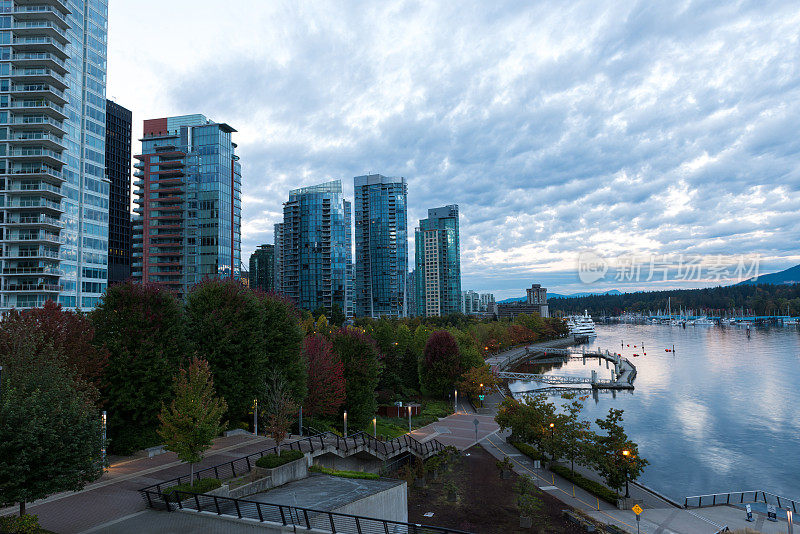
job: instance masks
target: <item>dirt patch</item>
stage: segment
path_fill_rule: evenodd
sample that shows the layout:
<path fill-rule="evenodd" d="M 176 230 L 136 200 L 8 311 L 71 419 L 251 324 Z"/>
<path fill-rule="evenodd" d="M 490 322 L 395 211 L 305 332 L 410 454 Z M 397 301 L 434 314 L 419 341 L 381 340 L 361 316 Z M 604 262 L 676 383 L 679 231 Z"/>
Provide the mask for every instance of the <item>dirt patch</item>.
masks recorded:
<path fill-rule="evenodd" d="M 538 492 L 536 496 L 541 500 L 542 506 L 533 520 L 533 528 L 521 529 L 515 487 L 518 476 L 514 472 L 510 479 L 501 479 L 496 464 L 496 459 L 480 446 L 474 446 L 454 460 L 438 480 L 428 482 L 425 487 L 419 488 L 410 483 L 409 508 L 409 522 L 413 523 L 447 527 L 478 533 L 494 534 L 499 532 L 510 533 L 575 533 L 584 532 L 578 526 L 564 521 L 561 511 L 570 507 L 545 492 Z M 448 500 L 448 481 L 457 487 L 455 503 Z M 434 512 L 433 517 L 424 517 L 426 512 Z"/>

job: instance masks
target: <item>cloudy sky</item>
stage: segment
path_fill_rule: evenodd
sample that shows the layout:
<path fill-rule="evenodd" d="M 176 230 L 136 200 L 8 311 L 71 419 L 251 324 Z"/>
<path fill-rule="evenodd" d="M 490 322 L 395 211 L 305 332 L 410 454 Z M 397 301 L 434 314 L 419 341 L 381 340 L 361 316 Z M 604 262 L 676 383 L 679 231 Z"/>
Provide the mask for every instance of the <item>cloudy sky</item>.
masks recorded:
<path fill-rule="evenodd" d="M 800 263 L 800 4 L 795 1 L 712 2 L 552 1 L 379 1 L 352 2 L 165 0 L 110 0 L 108 97 L 133 110 L 135 138 L 140 136 L 142 119 L 199 112 L 235 127 L 243 169 L 243 259 L 260 243 L 270 243 L 289 189 L 339 178 L 352 199 L 352 176 L 370 172 L 408 177 L 410 232 L 429 207 L 457 203 L 461 210 L 462 286 L 507 297 L 521 295 L 534 280 L 561 294 L 593 289 L 702 286 L 740 275 L 742 265 L 772 272 Z M 630 276 L 636 266 L 669 265 L 667 276 L 654 275 Z M 689 277 L 679 269 L 684 262 L 707 266 Z M 582 260 L 585 268 L 601 276 L 578 276 Z"/>

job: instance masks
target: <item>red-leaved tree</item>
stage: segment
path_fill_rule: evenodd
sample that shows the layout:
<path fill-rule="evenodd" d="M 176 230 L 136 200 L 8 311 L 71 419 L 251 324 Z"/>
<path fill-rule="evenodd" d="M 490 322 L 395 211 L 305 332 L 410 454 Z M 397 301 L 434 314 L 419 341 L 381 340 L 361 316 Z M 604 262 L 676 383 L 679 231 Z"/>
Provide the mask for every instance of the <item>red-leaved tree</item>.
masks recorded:
<path fill-rule="evenodd" d="M 335 415 L 345 400 L 346 396 L 344 372 L 342 362 L 332 349 L 332 344 L 327 338 L 320 334 L 313 334 L 304 339 L 303 350 L 308 366 L 308 393 L 304 405 L 305 412 L 311 416 L 322 416 Z"/>
<path fill-rule="evenodd" d="M 428 394 L 441 397 L 445 397 L 462 374 L 461 360 L 457 342 L 451 333 L 443 330 L 432 333 L 425 346 L 422 367 L 420 374 L 422 387 Z"/>
<path fill-rule="evenodd" d="M 108 350 L 94 344 L 95 330 L 89 318 L 82 313 L 62 309 L 61 305 L 48 300 L 43 307 L 20 311 L 13 310 L 6 315 L 0 329 L 0 352 L 12 356 L 19 353 L 18 345 L 25 339 L 38 339 L 34 350 L 40 358 L 50 358 L 52 362 L 64 368 L 74 378 L 79 389 L 87 390 L 96 398 L 98 389 L 102 386 L 102 378 L 108 359 Z"/>

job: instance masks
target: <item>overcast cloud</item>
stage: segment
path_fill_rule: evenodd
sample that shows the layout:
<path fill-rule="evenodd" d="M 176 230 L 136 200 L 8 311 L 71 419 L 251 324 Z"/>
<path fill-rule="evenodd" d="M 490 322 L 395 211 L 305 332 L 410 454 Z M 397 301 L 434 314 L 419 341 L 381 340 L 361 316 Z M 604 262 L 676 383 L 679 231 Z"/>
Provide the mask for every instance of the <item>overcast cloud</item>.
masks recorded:
<path fill-rule="evenodd" d="M 352 177 L 369 172 L 408 177 L 410 232 L 429 207 L 457 203 L 461 208 L 462 288 L 495 291 L 498 297 L 524 295 L 522 289 L 535 281 L 560 292 L 642 287 L 646 284 L 605 278 L 587 286 L 577 278 L 578 253 L 590 249 L 607 258 L 625 254 L 730 256 L 759 254 L 762 270 L 773 271 L 800 263 L 800 166 L 800 41 L 800 4 L 791 1 L 717 2 L 577 2 L 424 1 L 369 2 L 110 0 L 108 96 L 134 111 L 134 136 L 140 137 L 142 119 L 199 112 L 236 128 L 243 171 L 243 260 L 261 243 L 270 243 L 289 189 L 338 178 L 352 199 Z M 688 283 L 673 279 L 659 286 L 708 285 L 707 279 Z"/>

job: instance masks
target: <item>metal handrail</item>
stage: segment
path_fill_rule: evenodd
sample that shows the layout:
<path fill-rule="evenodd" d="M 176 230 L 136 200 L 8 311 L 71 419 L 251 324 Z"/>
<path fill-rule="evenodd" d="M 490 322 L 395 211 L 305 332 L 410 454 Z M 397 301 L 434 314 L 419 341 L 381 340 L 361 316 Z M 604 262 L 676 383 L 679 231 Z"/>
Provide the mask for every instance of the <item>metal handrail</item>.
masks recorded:
<path fill-rule="evenodd" d="M 313 453 L 319 450 L 325 449 L 326 445 L 333 445 L 333 442 L 326 442 L 324 438 L 335 439 L 335 447 L 346 452 L 361 445 L 387 456 L 403 449 L 403 443 L 409 451 L 415 452 L 424 458 L 432 452 L 437 453 L 442 451 L 445 447 L 437 439 L 423 445 L 413 437 L 406 435 L 394 439 L 389 442 L 383 442 L 363 432 L 358 433 L 345 438 L 331 432 L 326 432 L 315 435 L 304 437 L 291 442 L 267 448 L 245 456 L 195 471 L 194 476 L 195 481 L 213 474 L 213 478 L 219 479 L 236 477 L 251 471 L 253 465 L 257 459 L 269 454 L 278 454 L 278 450 L 294 450 Z M 157 491 L 160 495 L 164 489 L 187 482 L 191 482 L 190 475 L 184 475 L 148 486 L 139 490 L 143 496 L 145 491 Z M 307 444 L 305 451 L 303 444 Z M 352 442 L 352 446 L 347 442 Z"/>
<path fill-rule="evenodd" d="M 285 526 L 300 527 L 309 530 L 313 529 L 334 532 L 392 532 L 400 534 L 468 534 L 464 531 L 443 527 L 415 524 L 396 521 L 286 505 L 267 503 L 257 501 L 182 491 L 174 491 L 171 496 L 146 490 L 149 506 L 153 508 L 162 507 L 170 512 L 176 509 L 215 513 L 220 516 L 225 516 L 243 519 L 256 520 L 261 523 L 268 522 Z"/>
<path fill-rule="evenodd" d="M 684 508 L 699 508 L 720 505 L 754 503 L 763 502 L 766 504 L 776 504 L 778 508 L 792 509 L 793 513 L 797 513 L 800 508 L 800 501 L 779 496 L 779 495 L 761 490 L 750 490 L 752 491 L 728 492 L 685 497 Z"/>

